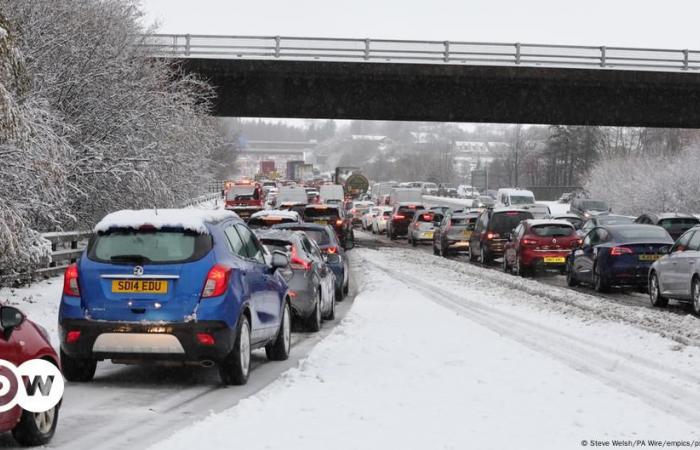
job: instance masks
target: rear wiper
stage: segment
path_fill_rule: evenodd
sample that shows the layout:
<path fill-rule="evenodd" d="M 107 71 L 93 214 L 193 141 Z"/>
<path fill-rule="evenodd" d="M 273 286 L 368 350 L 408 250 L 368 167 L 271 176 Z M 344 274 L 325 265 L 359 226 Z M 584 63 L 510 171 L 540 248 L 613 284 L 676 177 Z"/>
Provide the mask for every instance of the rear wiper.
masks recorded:
<path fill-rule="evenodd" d="M 150 263 L 151 261 L 149 258 L 143 255 L 133 254 L 126 254 L 122 255 L 117 255 L 110 257 L 110 261 L 115 262 L 123 262 L 146 263 Z"/>

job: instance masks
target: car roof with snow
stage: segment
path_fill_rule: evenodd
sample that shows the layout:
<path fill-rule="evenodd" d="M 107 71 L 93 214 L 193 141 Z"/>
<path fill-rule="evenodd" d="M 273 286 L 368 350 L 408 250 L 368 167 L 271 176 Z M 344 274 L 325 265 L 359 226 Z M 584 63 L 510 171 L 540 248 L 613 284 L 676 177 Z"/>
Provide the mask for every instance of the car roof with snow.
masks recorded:
<path fill-rule="evenodd" d="M 255 235 L 260 239 L 271 239 L 291 242 L 295 237 L 300 235 L 304 231 L 299 231 L 284 229 L 277 229 L 271 228 L 269 229 L 258 229 L 254 231 Z"/>
<path fill-rule="evenodd" d="M 532 214 L 531 210 L 521 208 L 513 207 L 499 207 L 491 210 L 493 214 L 497 213 L 510 212 L 525 212 L 530 213 Z"/>
<path fill-rule="evenodd" d="M 569 222 L 565 220 L 551 219 L 529 219 L 524 221 L 531 226 L 552 225 L 556 225 L 569 227 L 573 228 L 573 225 Z"/>
<path fill-rule="evenodd" d="M 300 216 L 297 211 L 287 210 L 263 210 L 255 213 L 251 215 L 250 219 L 257 218 L 263 218 L 272 216 L 281 218 L 285 218 L 294 220 L 299 221 L 301 220 Z"/>
<path fill-rule="evenodd" d="M 662 213 L 646 213 L 639 216 L 645 216 L 659 220 L 668 219 L 672 218 L 697 219 L 694 215 L 685 213 L 667 212 Z"/>
<path fill-rule="evenodd" d="M 241 219 L 238 215 L 232 211 L 221 209 L 209 209 L 182 208 L 180 209 L 154 209 L 132 210 L 122 210 L 111 213 L 104 217 L 94 228 L 95 233 L 106 232 L 112 229 L 126 228 L 137 229 L 144 227 L 151 227 L 156 229 L 169 228 L 183 229 L 201 234 L 209 234 L 206 223 L 215 223 L 227 219 Z"/>
<path fill-rule="evenodd" d="M 527 190 L 523 189 L 511 188 L 503 188 L 498 190 L 499 193 L 504 193 L 509 195 L 518 194 L 528 194 L 533 197 L 534 197 L 534 195 L 532 191 Z"/>

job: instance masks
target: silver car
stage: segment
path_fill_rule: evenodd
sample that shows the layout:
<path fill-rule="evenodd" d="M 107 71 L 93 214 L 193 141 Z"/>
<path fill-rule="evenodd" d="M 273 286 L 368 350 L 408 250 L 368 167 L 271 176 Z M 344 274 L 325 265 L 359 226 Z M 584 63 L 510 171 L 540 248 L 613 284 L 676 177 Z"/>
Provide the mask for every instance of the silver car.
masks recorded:
<path fill-rule="evenodd" d="M 700 316 L 700 226 L 696 226 L 685 233 L 675 242 L 668 253 L 653 263 L 649 273 L 649 294 L 652 305 L 658 307 L 665 307 L 670 299 L 692 304 L 693 313 Z"/>

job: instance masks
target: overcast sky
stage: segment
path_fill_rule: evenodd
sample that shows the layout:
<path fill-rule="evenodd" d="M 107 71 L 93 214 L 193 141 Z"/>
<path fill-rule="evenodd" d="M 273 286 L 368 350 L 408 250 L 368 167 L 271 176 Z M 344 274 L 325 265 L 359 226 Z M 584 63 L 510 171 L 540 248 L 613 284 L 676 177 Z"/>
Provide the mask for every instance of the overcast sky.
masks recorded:
<path fill-rule="evenodd" d="M 360 37 L 411 39 L 542 43 L 700 49 L 698 22 L 700 15 L 700 0 L 528 0 L 354 0 L 348 1 L 314 0 L 142 0 L 148 23 L 158 22 L 162 33 Z"/>

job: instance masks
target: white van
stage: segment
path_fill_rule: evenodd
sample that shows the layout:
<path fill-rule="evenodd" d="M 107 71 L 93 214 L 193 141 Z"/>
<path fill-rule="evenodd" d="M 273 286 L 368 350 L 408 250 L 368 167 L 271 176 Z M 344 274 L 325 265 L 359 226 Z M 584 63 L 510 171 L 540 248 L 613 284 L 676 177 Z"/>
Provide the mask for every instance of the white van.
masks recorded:
<path fill-rule="evenodd" d="M 530 211 L 533 215 L 535 219 L 540 219 L 549 215 L 550 211 L 548 205 L 537 204 L 534 195 L 531 191 L 527 190 L 511 188 L 506 188 L 497 190 L 496 207 L 506 207 L 522 209 Z"/>
<path fill-rule="evenodd" d="M 343 186 L 336 184 L 331 184 L 327 185 L 320 185 L 320 203 L 329 203 L 342 204 L 344 200 L 344 193 Z"/>

